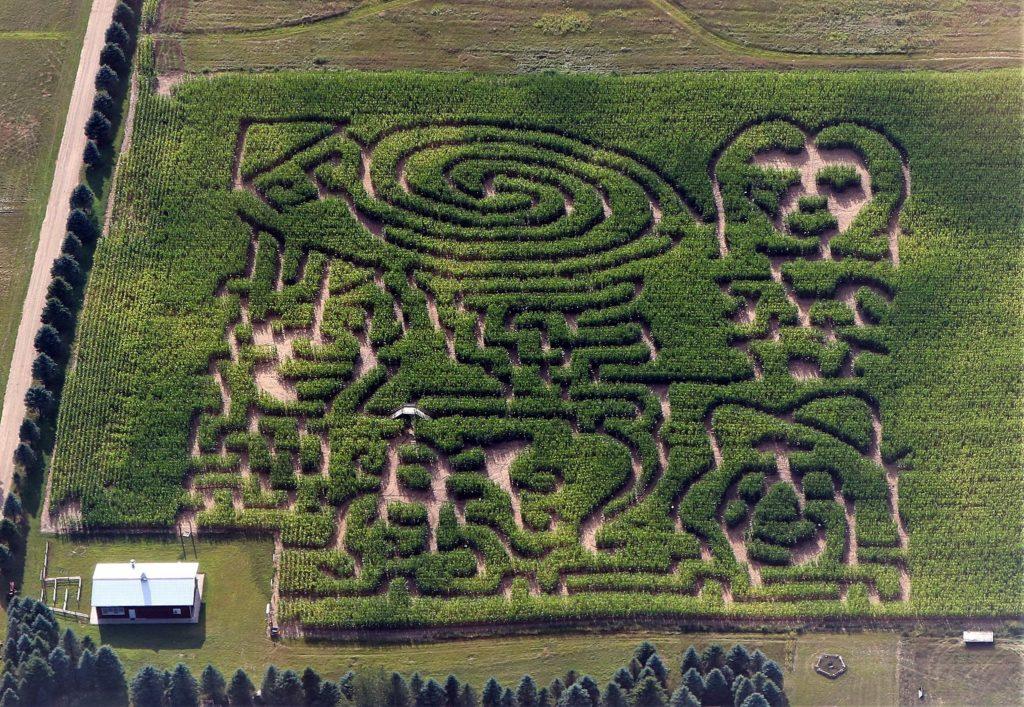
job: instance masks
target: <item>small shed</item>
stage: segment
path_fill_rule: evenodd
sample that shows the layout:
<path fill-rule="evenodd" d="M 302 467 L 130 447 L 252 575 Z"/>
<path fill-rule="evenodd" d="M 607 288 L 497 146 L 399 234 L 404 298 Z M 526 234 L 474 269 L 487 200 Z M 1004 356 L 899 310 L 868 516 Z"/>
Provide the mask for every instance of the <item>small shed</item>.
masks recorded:
<path fill-rule="evenodd" d="M 994 632 L 990 631 L 963 631 L 963 638 L 964 644 L 970 646 L 974 645 L 979 646 L 989 646 L 994 644 Z"/>
<path fill-rule="evenodd" d="M 101 563 L 96 565 L 93 576 L 91 623 L 197 623 L 200 611 L 204 576 L 198 572 L 199 564 L 194 562 L 158 563 L 138 563 L 133 560 L 127 563 Z"/>

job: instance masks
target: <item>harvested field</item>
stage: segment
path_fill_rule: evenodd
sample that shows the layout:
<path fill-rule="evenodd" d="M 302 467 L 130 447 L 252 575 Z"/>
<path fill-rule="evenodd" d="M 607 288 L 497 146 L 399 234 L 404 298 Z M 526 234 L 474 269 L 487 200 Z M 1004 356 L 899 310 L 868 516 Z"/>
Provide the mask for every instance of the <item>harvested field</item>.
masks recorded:
<path fill-rule="evenodd" d="M 649 72 L 675 69 L 832 67 L 957 69 L 1019 66 L 1022 55 L 1020 7 L 991 0 L 962 3 L 950 0 L 924 5 L 908 0 L 843 3 L 840 8 L 811 0 L 783 3 L 772 0 L 680 3 L 675 0 L 567 0 L 554 5 L 544 0 L 462 0 L 442 3 L 431 0 L 337 1 L 316 3 L 267 0 L 254 4 L 231 0 L 164 0 L 156 37 L 167 47 L 160 60 L 161 71 L 208 71 L 326 67 L 373 70 L 404 69 L 522 72 L 545 70 L 605 72 Z"/>

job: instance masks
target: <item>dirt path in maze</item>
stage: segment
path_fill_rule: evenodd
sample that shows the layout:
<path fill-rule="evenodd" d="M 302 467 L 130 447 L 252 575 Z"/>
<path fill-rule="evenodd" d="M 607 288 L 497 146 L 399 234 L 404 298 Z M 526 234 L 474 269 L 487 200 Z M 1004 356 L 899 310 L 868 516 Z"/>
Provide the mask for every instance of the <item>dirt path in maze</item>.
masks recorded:
<path fill-rule="evenodd" d="M 71 98 L 57 157 L 55 170 L 19 326 L 0 418 L 0 497 L 11 487 L 14 470 L 13 453 L 18 443 L 18 430 L 25 413 L 24 397 L 32 381 L 31 365 L 35 355 L 34 336 L 39 324 L 50 279 L 50 266 L 59 253 L 64 234 L 70 194 L 79 181 L 86 138 L 84 131 L 85 123 L 91 113 L 95 89 L 93 78 L 99 66 L 99 55 L 104 43 L 104 33 L 111 19 L 117 0 L 94 0 L 89 18 Z"/>

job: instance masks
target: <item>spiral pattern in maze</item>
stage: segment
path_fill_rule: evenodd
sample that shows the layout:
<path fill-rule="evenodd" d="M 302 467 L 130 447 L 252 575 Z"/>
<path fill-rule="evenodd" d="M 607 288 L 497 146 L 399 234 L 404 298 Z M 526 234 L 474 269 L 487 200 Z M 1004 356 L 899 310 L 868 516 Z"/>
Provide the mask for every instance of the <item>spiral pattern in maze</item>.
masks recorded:
<path fill-rule="evenodd" d="M 476 125 L 472 126 L 437 126 L 397 130 L 360 151 L 363 194 L 353 193 L 351 202 L 362 221 L 393 244 L 425 256 L 428 263 L 440 259 L 453 269 L 476 275 L 497 274 L 538 275 L 600 270 L 664 250 L 671 241 L 658 233 L 662 219 L 687 213 L 681 199 L 664 179 L 636 159 L 550 132 Z M 579 262 L 556 271 L 553 262 L 579 258 Z"/>

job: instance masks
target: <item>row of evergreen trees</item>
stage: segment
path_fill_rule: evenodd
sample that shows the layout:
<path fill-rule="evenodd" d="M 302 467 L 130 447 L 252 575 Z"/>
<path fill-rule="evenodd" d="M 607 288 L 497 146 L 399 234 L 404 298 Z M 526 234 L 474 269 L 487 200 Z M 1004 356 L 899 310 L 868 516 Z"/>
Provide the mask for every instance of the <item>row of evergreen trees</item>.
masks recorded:
<path fill-rule="evenodd" d="M 183 663 L 168 672 L 151 666 L 143 667 L 129 683 L 117 653 L 108 646 L 97 647 L 88 636 L 80 640 L 70 628 L 61 633 L 50 608 L 28 597 L 14 599 L 8 607 L 8 636 L 3 648 L 4 671 L 0 689 L 0 707 L 27 705 L 171 707 L 274 705 L 316 707 L 586 707 L 786 707 L 782 670 L 759 650 L 751 652 L 739 644 L 727 652 L 716 644 L 699 653 L 691 646 L 684 654 L 678 670 L 678 687 L 670 693 L 670 671 L 652 644 L 645 642 L 637 647 L 629 664 L 618 669 L 602 691 L 594 678 L 571 671 L 542 688 L 529 674 L 513 686 L 503 686 L 492 677 L 479 691 L 450 674 L 443 683 L 414 674 L 408 681 L 400 673 L 346 673 L 338 681 L 326 680 L 310 667 L 301 673 L 269 666 L 257 687 L 243 669 L 236 670 L 228 681 L 216 667 L 208 665 L 197 679 Z"/>

